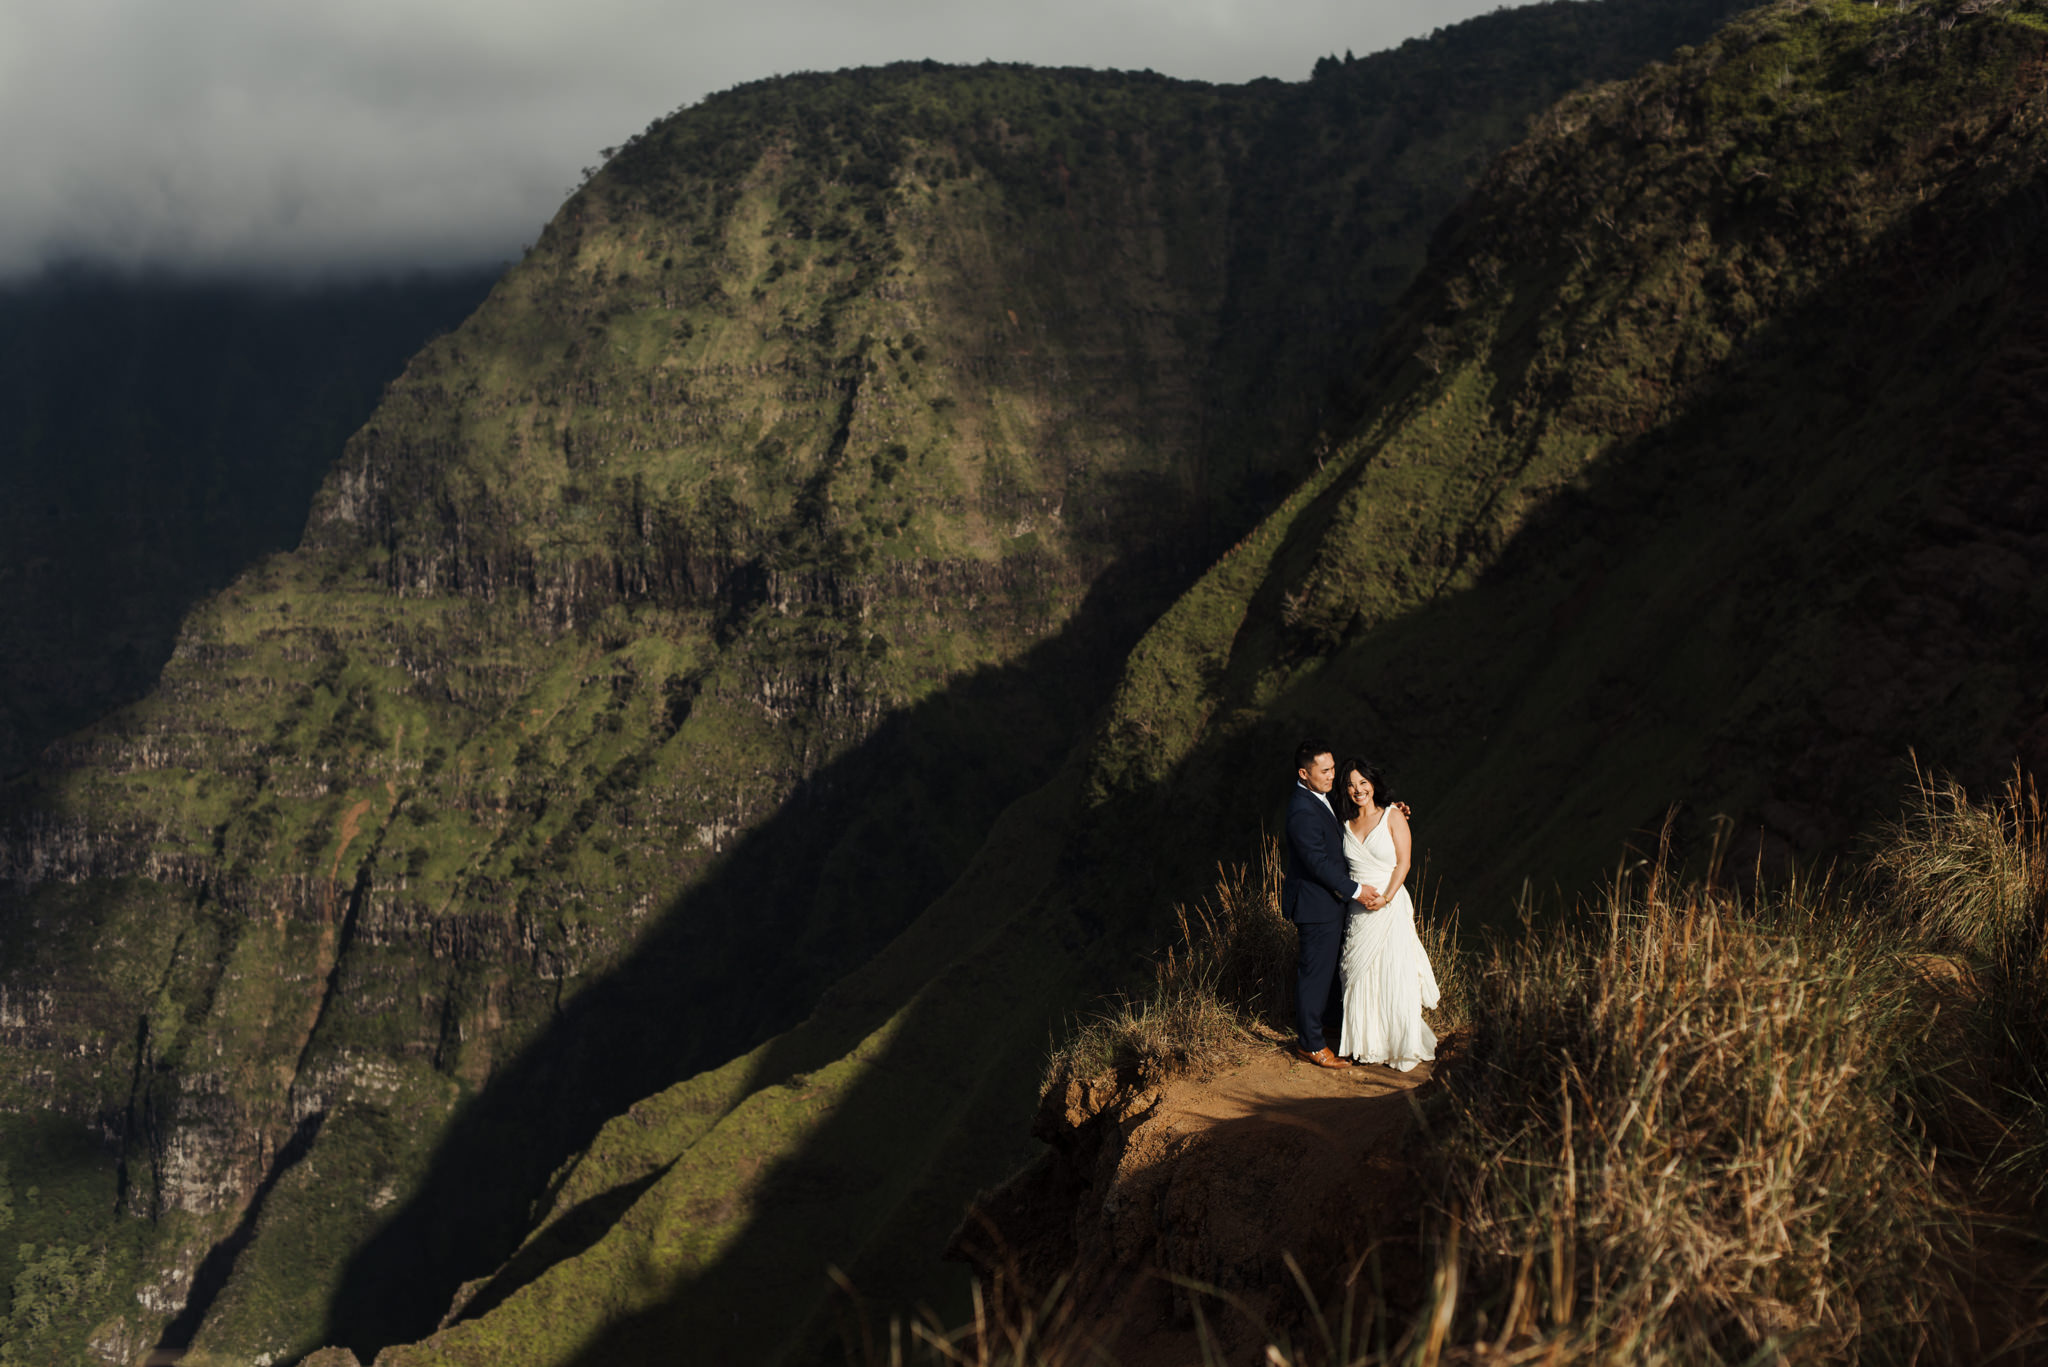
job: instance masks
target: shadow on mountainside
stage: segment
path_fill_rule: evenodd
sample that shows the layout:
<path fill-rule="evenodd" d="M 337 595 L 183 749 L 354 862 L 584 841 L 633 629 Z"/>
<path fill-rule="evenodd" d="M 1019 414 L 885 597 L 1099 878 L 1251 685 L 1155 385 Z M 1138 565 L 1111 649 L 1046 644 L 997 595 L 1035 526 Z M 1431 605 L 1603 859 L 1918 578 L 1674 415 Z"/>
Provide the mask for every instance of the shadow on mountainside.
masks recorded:
<path fill-rule="evenodd" d="M 805 1359 L 829 1346 L 827 1265 L 844 1265 L 864 1294 L 893 1309 L 928 1302 L 953 1319 L 967 1310 L 967 1275 L 939 1265 L 940 1243 L 972 1191 L 997 1183 L 1029 1157 L 1028 1117 L 1048 1038 L 1064 1006 L 1079 999 L 1074 986 L 1080 941 L 1057 911 L 1030 903 L 1010 910 L 992 935 L 911 1000 L 896 1018 L 887 1046 L 861 1065 L 858 1078 L 805 1139 L 748 1184 L 748 1213 L 708 1261 L 692 1268 L 672 1260 L 649 1271 L 668 1280 L 655 1305 L 601 1326 L 568 1360 L 580 1367 L 661 1360 L 684 1341 L 702 1360 L 768 1363 Z M 631 1233 L 642 1239 L 667 1221 L 691 1218 L 690 1206 L 661 1201 L 658 1188 Z"/>
<path fill-rule="evenodd" d="M 431 1333 L 466 1280 L 500 1274 L 489 1298 L 599 1236 L 617 1212 L 611 1198 L 569 1222 L 515 1268 L 501 1270 L 531 1227 L 534 1208 L 563 1162 L 584 1148 L 607 1119 L 681 1079 L 723 1063 L 800 1023 L 835 979 L 881 947 L 953 880 L 1005 806 L 1048 780 L 1100 705 L 1130 644 L 1194 567 L 1175 564 L 1184 551 L 1115 569 L 1101 579 L 1068 625 L 1011 666 L 979 670 L 889 721 L 855 750 L 821 769 L 658 918 L 626 960 L 575 994 L 543 1034 L 494 1075 L 454 1119 L 415 1195 L 351 1260 L 329 1310 L 326 1340 L 363 1355 Z M 889 1014 L 822 1040 L 800 1035 L 770 1048 L 748 1092 L 831 1062 Z M 875 848 L 836 849 L 848 830 L 888 839 Z M 876 887 L 891 890 L 890 906 L 868 907 L 860 895 Z M 675 990 L 683 980 L 702 984 L 686 995 Z"/>
<path fill-rule="evenodd" d="M 1000 1253 L 967 1255 L 983 1274 L 1018 1255 L 1038 1257 L 1021 1295 L 1034 1301 L 1078 1265 L 1115 1281 L 1152 1266 L 1259 1293 L 1287 1281 L 1279 1254 L 1290 1249 L 1320 1271 L 1364 1247 L 1362 1240 L 1395 1220 L 1376 1218 L 1367 1201 L 1389 1182 L 1389 1167 L 1412 1114 L 1402 1094 L 1428 1081 L 1428 1069 L 1404 1076 L 1377 1067 L 1332 1074 L 1264 1049 L 1207 1082 L 1185 1079 L 1120 1095 L 1103 1116 L 1073 1117 L 1094 1139 L 1007 1184 L 1009 1174 L 983 1158 L 975 1183 L 958 1187 L 944 1227 L 957 1223 L 970 1192 L 1003 1186 L 987 1199 Z M 921 1163 L 983 1150 L 976 1135 L 910 1135 L 895 1117 L 904 1103 L 973 1081 L 970 1059 L 938 1057 L 948 1035 L 974 1017 L 977 994 L 957 989 L 921 999 L 888 1059 L 876 1061 L 859 1093 L 835 1110 L 801 1152 L 780 1160 L 762 1182 L 769 1204 L 710 1266 L 678 1279 L 667 1301 L 600 1329 L 569 1360 L 576 1367 L 661 1361 L 684 1341 L 706 1362 L 805 1363 L 831 1359 L 827 1302 L 843 1314 L 905 1315 L 929 1288 L 943 1248 L 933 1237 L 916 1275 L 879 1265 L 860 1244 L 847 1203 L 827 1200 L 819 1179 L 864 1174 L 894 1151 Z M 976 1129 L 1005 1122 L 993 1105 L 1006 1092 L 1013 1134 L 1023 1134 L 1035 1095 L 1048 1005 L 1006 983 L 998 1036 L 1001 1063 L 1017 1064 L 1022 1083 L 980 1096 Z M 1120 1308 L 1132 1341 L 1166 1327 L 1152 1293 L 1166 1288 L 1144 1284 Z M 829 1290 L 824 1265 L 848 1260 L 818 1251 L 820 1237 L 862 1257 L 849 1277 L 864 1306 L 849 1306 Z M 968 1313 L 968 1268 L 949 1266 L 956 1293 L 931 1306 L 945 1321 Z M 877 1183 L 868 1210 L 911 1197 L 914 1175 Z M 1019 944 L 1047 924 L 1028 913 L 1010 931 Z M 1116 1176 L 1108 1188 L 1097 1186 L 1106 1153 Z M 1302 1184 L 1307 1172 L 1328 1173 L 1327 1184 Z M 1382 1216 L 1411 1206 L 1410 1201 L 1380 1204 Z M 1091 1240 L 1085 1249 L 1074 1245 L 1077 1228 Z M 770 1305 L 784 1311 L 773 1320 L 758 1313 Z"/>
<path fill-rule="evenodd" d="M 72 267 L 0 289 L 0 640 L 0 779 L 31 761 L 47 744 L 150 691 L 188 610 L 262 556 L 295 543 L 321 478 L 415 351 L 471 312 L 500 272 L 494 267 L 387 280 L 305 285 L 124 275 Z"/>
<path fill-rule="evenodd" d="M 824 1266 L 838 1262 L 885 1307 L 930 1273 L 872 1267 L 867 1255 L 945 1226 L 1026 1122 L 1050 1018 L 1129 978 L 1130 948 L 1154 942 L 1168 905 L 1203 893 L 1217 859 L 1245 855 L 1284 788 L 1284 756 L 1302 728 L 1368 738 L 1416 804 L 1418 833 L 1454 898 L 1481 920 L 1505 914 L 1520 878 L 1535 872 L 1581 887 L 1677 799 L 1681 853 L 1703 851 L 1716 813 L 1805 854 L 1839 850 L 1898 790 L 1890 779 L 1908 748 L 1968 779 L 1997 774 L 2043 730 L 2022 679 L 2042 677 L 2048 645 L 2021 585 L 2048 582 L 2048 475 L 2029 454 L 2048 417 L 2039 243 L 2048 199 L 2031 184 L 1959 225 L 1917 218 L 1864 264 L 1744 340 L 1744 358 L 1651 433 L 1614 448 L 1528 520 L 1478 582 L 1353 636 L 1269 696 L 1254 691 L 1258 671 L 1296 649 L 1279 603 L 1332 518 L 1339 490 L 1303 515 L 1259 592 L 1217 690 L 1228 723 L 1162 775 L 1081 818 L 1053 887 L 1022 906 L 990 906 L 990 941 L 922 993 L 810 1138 L 771 1164 L 755 1211 L 705 1266 L 674 1281 L 658 1308 L 602 1330 L 582 1354 L 592 1367 L 689 1336 L 765 1361 L 811 1332 L 796 1312 L 824 1304 Z M 733 924 L 832 821 L 873 791 L 862 771 L 911 746 L 962 786 L 932 805 L 970 846 L 1017 788 L 996 792 L 975 758 L 1027 699 L 1089 711 L 1115 669 L 1107 647 L 1129 633 L 1078 624 L 1016 666 L 963 681 L 831 769 L 831 803 L 796 796 L 675 907 L 628 963 L 586 992 L 458 1118 L 417 1198 L 357 1256 L 330 1316 L 330 1340 L 367 1353 L 429 1332 L 462 1277 L 490 1274 L 512 1251 L 550 1171 L 611 1115 L 691 1070 L 731 1056 L 687 1035 L 715 1021 L 757 1040 L 793 1024 L 825 986 L 822 970 L 784 960 L 791 925 Z M 833 1063 L 860 1031 L 771 1050 L 755 1087 Z M 707 954 L 734 965 L 721 991 L 684 1004 L 666 991 L 670 964 Z M 517 1281 L 545 1271 L 531 1264 L 492 1291 L 500 1314 L 520 1308 Z M 1093 624 L 1111 609 L 1106 585 L 1083 613 Z M 1041 744 L 1040 780 L 1054 769 L 1058 747 Z M 661 1194 L 658 1177 L 628 1215 Z"/>
<path fill-rule="evenodd" d="M 1264 807 L 1244 800 L 1245 775 L 1268 772 L 1305 731 L 1370 751 L 1416 807 L 1418 839 L 1447 896 L 1480 923 L 1506 925 L 1529 877 L 1555 881 L 1565 900 L 1610 872 L 1625 840 L 1656 829 L 1676 804 L 1676 856 L 1699 867 L 1718 844 L 1730 870 L 1768 874 L 1843 852 L 1909 788 L 1909 756 L 1988 791 L 2014 762 L 2048 773 L 2048 703 L 2027 682 L 2048 675 L 2048 642 L 2024 587 L 2048 582 L 2048 473 L 2034 455 L 2048 422 L 2048 328 L 2039 323 L 2048 277 L 2030 263 L 2048 228 L 2048 177 L 1959 220 L 1919 214 L 1859 264 L 1751 333 L 1723 372 L 1647 434 L 1617 444 L 1574 481 L 1549 493 L 1471 586 L 1442 594 L 1325 650 L 1289 629 L 1286 611 L 1351 484 L 1342 481 L 1301 517 L 1249 605 L 1212 701 L 1222 725 L 1160 781 L 1123 795 L 1124 816 L 1091 867 L 1117 869 L 1107 852 L 1207 848 L 1244 858 Z M 1510 337 L 1496 372 L 1514 375 L 1525 353 Z M 1136 882 L 1162 880 L 1155 863 Z"/>

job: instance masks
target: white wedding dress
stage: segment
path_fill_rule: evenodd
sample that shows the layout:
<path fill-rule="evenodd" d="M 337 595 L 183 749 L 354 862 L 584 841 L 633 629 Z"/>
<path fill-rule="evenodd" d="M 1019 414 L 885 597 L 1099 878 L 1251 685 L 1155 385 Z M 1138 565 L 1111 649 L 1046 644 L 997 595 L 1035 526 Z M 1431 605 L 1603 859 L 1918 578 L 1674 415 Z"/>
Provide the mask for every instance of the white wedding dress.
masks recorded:
<path fill-rule="evenodd" d="M 1415 926 L 1413 904 L 1404 885 L 1384 907 L 1368 912 L 1354 902 L 1348 914 L 1341 960 L 1343 1003 L 1340 1054 L 1367 1063 L 1384 1063 L 1405 1072 L 1435 1056 L 1436 1037 L 1420 1013 L 1439 1004 L 1439 987 Z M 1384 891 L 1398 860 L 1384 811 L 1376 827 L 1361 841 L 1344 822 L 1343 844 L 1350 875 L 1356 881 Z"/>

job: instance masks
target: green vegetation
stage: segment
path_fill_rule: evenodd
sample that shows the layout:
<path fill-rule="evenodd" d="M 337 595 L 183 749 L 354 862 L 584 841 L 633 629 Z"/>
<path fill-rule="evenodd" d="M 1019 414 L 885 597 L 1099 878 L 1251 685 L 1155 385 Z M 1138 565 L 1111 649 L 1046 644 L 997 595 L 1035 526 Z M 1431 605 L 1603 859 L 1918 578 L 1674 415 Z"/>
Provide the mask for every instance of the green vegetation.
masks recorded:
<path fill-rule="evenodd" d="M 1367 373 L 1374 403 L 1320 472 L 1183 597 L 1136 649 L 1087 761 L 1087 809 L 1068 896 L 1152 910 L 1155 944 L 1215 856 L 1250 850 L 1285 784 L 1252 785 L 1307 731 L 1363 737 L 1405 787 L 1432 870 L 1471 924 L 1513 928 L 1515 904 L 1573 904 L 1623 844 L 1671 811 L 1671 858 L 1702 873 L 1715 859 L 1768 888 L 1886 818 L 1911 747 L 1985 791 L 2019 753 L 2042 764 L 2040 704 L 2020 683 L 2042 665 L 2032 621 L 2045 566 L 2019 512 L 2048 506 L 2025 436 L 2039 420 L 2031 248 L 2043 224 L 2022 191 L 2042 162 L 2034 125 L 2012 114 L 2037 95 L 2040 33 L 2030 10 L 1772 5 L 1631 81 L 1561 101 L 1446 226 L 1437 255 Z M 1170 1061 L 1191 1028 L 1152 1029 L 1141 1010 L 1078 1046 L 1084 1058 Z M 1927 1318 L 1963 1361 L 1971 1353 L 1938 1291 L 1886 1307 Z M 1985 1043 L 2008 1062 L 2000 1087 L 2032 1077 L 2022 1024 Z M 1876 1113 L 1861 1092 L 1815 1118 L 1841 1140 Z M 1682 1316 L 1659 1328 L 1674 1359 L 1698 1347 Z M 1894 1347 L 1920 1326 L 1872 1321 L 1870 1342 Z M 1757 953 L 1783 934 L 1753 905 Z M 1979 1023 L 2033 1020 L 2015 998 Z M 2032 1149 L 2017 1119 L 1997 1161 Z M 1510 956 L 1503 972 L 1540 975 L 1538 959 Z M 1844 1227 L 1843 1239 L 1868 1249 L 1873 1230 Z"/>
<path fill-rule="evenodd" d="M 19 1268 L 10 1288 L 5 1338 L 0 1340 L 0 1362 L 28 1364 L 33 1361 L 19 1345 L 27 1345 L 65 1318 L 79 1302 L 103 1290 L 108 1279 L 106 1255 L 82 1244 L 68 1247 L 58 1243 L 41 1248 L 25 1242 L 17 1247 L 16 1258 Z"/>
<path fill-rule="evenodd" d="M 966 1196 L 1017 1165 L 1050 1026 L 1103 990 L 1139 981 L 1218 861 L 1254 860 L 1297 731 L 1368 741 L 1413 803 L 1433 882 L 1471 925 L 1594 883 L 1616 849 L 1675 802 L 1673 860 L 1777 877 L 1885 814 L 1910 747 L 1976 789 L 2040 743 L 2039 372 L 2038 60 L 2047 37 L 2024 6 L 1770 5 L 1707 39 L 1719 9 L 1603 3 L 1518 9 L 1293 86 L 1203 87 L 1142 75 L 905 66 L 743 87 L 659 123 L 609 161 L 467 323 L 420 354 L 322 486 L 302 549 L 261 563 L 192 614 L 156 694 L 56 749 L 57 765 L 13 790 L 0 966 L 22 1023 L 0 1043 L 0 1100 L 57 1095 L 77 1132 L 103 1135 L 104 1227 L 145 1231 L 152 1267 L 192 1269 L 187 1308 L 142 1315 L 117 1275 L 94 1312 L 226 1356 L 339 1344 L 412 1362 L 619 1360 L 687 1335 L 713 1355 L 802 1362 L 828 1342 L 827 1261 L 879 1302 L 967 1314 L 964 1283 L 932 1257 Z M 1264 948 L 1268 970 L 1239 980 L 1180 950 L 1168 997 L 1213 1020 L 1277 1005 L 1270 969 L 1285 947 L 1247 892 L 1209 923 Z M 1112 1067 L 1228 1037 L 1178 1030 L 1087 1046 Z M 1567 94 L 1583 74 L 1622 75 L 1682 40 L 1699 42 L 1620 84 Z M 1752 904 L 1725 912 L 1758 947 L 1786 933 Z"/>
<path fill-rule="evenodd" d="M 0 1362 L 27 1364 L 89 1362 L 89 1341 L 101 1339 L 106 1302 L 143 1284 L 148 1229 L 139 1222 L 105 1219 L 117 1196 L 106 1176 L 99 1147 L 87 1131 L 56 1116 L 12 1116 L 0 1134 Z"/>
<path fill-rule="evenodd" d="M 1321 473 L 1175 606 L 1137 648 L 1090 762 L 1094 800 L 1127 814 L 1174 798 L 1121 838 L 1140 849 L 1242 851 L 1266 811 L 1237 799 L 1243 778 L 1306 731 L 1351 731 L 1409 785 L 1431 855 L 1455 898 L 1497 920 L 1523 892 L 1589 886 L 1613 850 L 1681 803 L 1676 847 L 1696 862 L 1732 821 L 1746 866 L 1835 851 L 1891 806 L 1910 747 L 1977 785 L 1995 782 L 2017 747 L 2040 760 L 2039 706 L 2019 682 L 2042 658 L 2027 626 L 2039 592 L 2039 554 L 2014 518 L 2043 498 L 2025 451 L 2038 344 L 2027 303 L 2038 286 L 2023 247 L 2041 225 L 2016 187 L 2040 164 L 2035 133 L 2005 116 L 2031 95 L 2041 33 L 2019 13 L 1768 6 L 1634 80 L 1560 101 L 1446 226 L 1439 254 L 1368 373 L 1375 403 Z M 1155 864 L 1132 877 L 1186 891 L 1186 876 Z"/>

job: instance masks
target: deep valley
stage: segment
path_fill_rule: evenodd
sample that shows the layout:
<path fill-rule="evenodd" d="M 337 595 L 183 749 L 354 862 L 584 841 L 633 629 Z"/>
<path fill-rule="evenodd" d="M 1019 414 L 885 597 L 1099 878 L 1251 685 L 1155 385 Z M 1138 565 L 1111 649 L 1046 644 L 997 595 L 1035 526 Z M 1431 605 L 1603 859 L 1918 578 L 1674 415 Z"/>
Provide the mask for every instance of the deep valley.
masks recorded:
<path fill-rule="evenodd" d="M 1477 932 L 1558 917 L 1663 835 L 1678 866 L 1773 887 L 1863 851 L 1922 765 L 1979 793 L 2048 764 L 2048 354 L 2038 240 L 2048 228 L 2048 20 L 2035 4 L 1589 1 L 1507 10 L 1292 83 L 1211 86 L 1140 73 L 909 64 L 748 84 L 657 121 L 612 156 L 458 325 L 425 343 L 320 471 L 295 547 L 256 537 L 192 598 L 151 687 L 107 686 L 76 716 L 9 681 L 21 754 L 0 806 L 0 1286 L 0 1361 L 295 1363 L 611 1363 L 836 1361 L 833 1266 L 876 1307 L 966 1314 L 967 1272 L 941 1255 L 969 1200 L 1023 1168 L 1050 1043 L 1146 976 L 1174 918 L 1274 829 L 1298 732 L 1372 749 L 1416 809 L 1428 912 Z"/>

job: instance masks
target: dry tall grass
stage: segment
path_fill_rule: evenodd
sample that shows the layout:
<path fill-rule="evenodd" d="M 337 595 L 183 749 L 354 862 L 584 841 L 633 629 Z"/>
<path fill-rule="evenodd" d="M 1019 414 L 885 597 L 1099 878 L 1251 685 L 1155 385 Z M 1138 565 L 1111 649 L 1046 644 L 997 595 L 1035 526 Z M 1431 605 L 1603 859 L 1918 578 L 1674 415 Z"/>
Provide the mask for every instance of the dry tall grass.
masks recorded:
<path fill-rule="evenodd" d="M 1979 1151 L 1989 1182 L 2031 1208 L 2039 1234 L 2048 1232 L 2048 1081 L 2048 816 L 2032 783 L 2016 771 L 1994 802 L 1979 806 L 1954 782 L 1921 776 L 1915 805 L 1890 829 L 1869 864 L 1868 898 L 1936 954 L 1947 956 L 1947 977 L 1967 983 L 1967 999 L 1938 1037 L 1950 1056 L 1935 1062 L 1951 1123 L 1939 1128 L 1948 1141 Z"/>
<path fill-rule="evenodd" d="M 989 1295 L 979 1286 L 974 1287 L 972 1317 L 966 1324 L 950 1329 L 927 1312 L 914 1320 L 892 1319 L 881 1333 L 868 1318 L 856 1289 L 838 1268 L 829 1270 L 842 1295 L 842 1336 L 850 1363 L 866 1367 L 1115 1367 L 1114 1359 L 1102 1348 L 1092 1323 L 1079 1312 L 1080 1301 L 1063 1280 L 1036 1303 L 1018 1302 L 998 1287 Z"/>
<path fill-rule="evenodd" d="M 1914 803 L 1887 831 L 1868 861 L 1868 888 L 1872 899 L 1934 943 L 1974 955 L 1990 963 L 2016 966 L 2039 959 L 2048 922 L 2048 831 L 2040 798 L 2032 784 L 2017 770 L 1994 801 L 1976 806 L 1957 782 L 1920 774 Z"/>
<path fill-rule="evenodd" d="M 1438 1007 L 1423 1014 L 1441 1040 L 1464 1031 L 1471 1022 L 1471 981 L 1468 963 L 1469 953 L 1463 944 L 1457 908 L 1442 912 L 1426 875 L 1426 869 L 1418 866 L 1411 879 L 1411 896 L 1415 904 L 1417 931 L 1436 976 L 1440 994 Z"/>
<path fill-rule="evenodd" d="M 1953 783 L 1927 781 L 1852 884 L 1798 883 L 1757 899 L 1670 880 L 1660 863 L 1562 926 L 1530 930 L 1461 976 L 1472 984 L 1472 1035 L 1431 1117 L 1424 1152 L 1437 1181 L 1434 1294 L 1391 1346 L 1370 1352 L 1326 1334 L 1302 1350 L 1279 1344 L 1275 1364 L 1602 1363 L 1987 1362 L 2039 1350 L 2044 1307 L 2008 1304 L 1980 1320 L 1978 1241 L 2002 1236 L 1984 1206 L 2039 1205 L 2043 1192 L 2047 977 L 2048 855 L 2040 806 L 2017 780 L 1991 803 L 1977 806 Z M 1999 1146 L 1982 1161 L 1941 1162 L 1929 1137 L 1951 1113 L 1997 1111 Z M 2044 1249 L 2035 1243 L 2006 1271 L 2039 1277 Z"/>
<path fill-rule="evenodd" d="M 1449 1321 L 1459 1341 L 1506 1355 L 1521 1347 L 1583 1363 L 1738 1363 L 1781 1354 L 1793 1361 L 1901 1360 L 1957 1340 L 1955 1322 L 1966 1314 L 1949 1263 L 1962 1230 L 1952 1190 L 1895 1104 L 1914 1067 L 1918 984 L 1894 937 L 1858 924 L 1825 889 L 1793 889 L 1757 908 L 1697 887 L 1675 888 L 1654 873 L 1644 888 L 1616 890 L 1594 917 L 1494 951 L 1476 976 L 1477 1021 L 1467 1058 L 1451 1077 L 1433 1156 L 1446 1223 L 1463 1227 L 1457 1281 L 1468 1289 Z"/>

